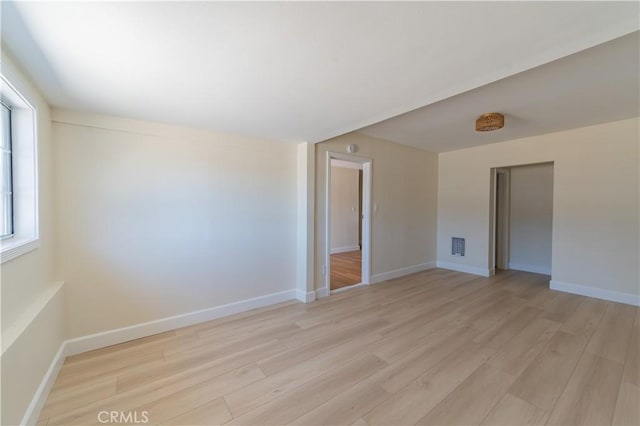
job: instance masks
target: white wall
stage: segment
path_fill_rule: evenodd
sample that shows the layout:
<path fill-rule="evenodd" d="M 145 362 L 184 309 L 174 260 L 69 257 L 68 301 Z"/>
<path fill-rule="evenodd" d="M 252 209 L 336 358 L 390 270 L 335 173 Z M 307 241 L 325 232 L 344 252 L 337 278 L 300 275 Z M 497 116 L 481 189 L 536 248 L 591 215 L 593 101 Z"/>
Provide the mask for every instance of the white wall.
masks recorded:
<path fill-rule="evenodd" d="M 510 240 L 509 268 L 513 269 L 546 274 L 551 274 L 553 202 L 553 164 L 546 163 L 519 167 L 510 168 Z"/>
<path fill-rule="evenodd" d="M 326 179 L 327 151 L 346 153 L 348 144 L 358 144 L 357 155 L 372 159 L 372 202 L 378 207 L 372 214 L 372 279 L 375 280 L 386 273 L 401 269 L 416 267 L 435 261 L 436 255 L 436 214 L 438 155 L 355 132 L 316 144 L 316 182 L 315 257 L 315 289 L 323 288 L 325 282 L 321 267 L 329 260 L 325 259 Z"/>
<path fill-rule="evenodd" d="M 71 338 L 296 288 L 296 146 L 151 123 L 54 110 L 54 131 L 57 197 L 58 274 L 66 280 L 68 327 Z"/>
<path fill-rule="evenodd" d="M 359 170 L 357 169 L 332 166 L 331 171 L 331 231 L 330 235 L 331 239 L 331 252 L 341 252 L 359 250 L 359 242 L 358 238 L 359 234 Z"/>
<path fill-rule="evenodd" d="M 314 235 L 315 202 L 315 145 L 307 142 L 297 144 L 297 252 L 296 281 L 297 298 L 304 301 L 311 301 L 315 299 L 314 287 L 314 252 L 315 248 Z"/>
<path fill-rule="evenodd" d="M 47 104 L 3 46 L 2 51 L 2 73 L 37 110 L 38 160 L 38 195 L 40 248 L 1 264 L 1 303 L 2 345 L 1 368 L 2 372 L 1 413 L 0 421 L 3 425 L 17 424 L 21 421 L 34 394 L 65 337 L 64 324 L 64 301 L 62 285 L 55 283 L 54 275 L 53 184 L 52 152 L 50 114 Z"/>
<path fill-rule="evenodd" d="M 439 154 L 438 226 L 438 261 L 454 267 L 486 273 L 489 267 L 490 168 L 554 161 L 553 208 L 552 278 L 555 282 L 576 285 L 597 293 L 600 297 L 617 295 L 637 300 L 640 280 L 638 267 L 640 222 L 639 213 L 639 118 L 626 120 Z M 466 237 L 467 253 L 465 257 L 450 257 L 450 240 L 452 236 Z"/>

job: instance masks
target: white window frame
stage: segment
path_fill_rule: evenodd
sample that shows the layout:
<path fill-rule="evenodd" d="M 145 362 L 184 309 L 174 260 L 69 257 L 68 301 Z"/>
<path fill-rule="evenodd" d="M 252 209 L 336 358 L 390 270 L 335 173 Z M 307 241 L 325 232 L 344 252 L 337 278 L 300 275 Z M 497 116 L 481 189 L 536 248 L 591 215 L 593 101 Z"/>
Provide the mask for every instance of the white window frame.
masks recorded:
<path fill-rule="evenodd" d="M 13 217 L 13 181 L 12 170 L 7 171 L 5 169 L 6 165 L 4 161 L 5 154 L 8 154 L 9 158 L 8 167 L 12 169 L 12 153 L 11 120 L 11 108 L 0 100 L 0 108 L 2 111 L 2 118 L 4 126 L 5 111 L 8 113 L 8 123 L 6 123 L 6 128 L 3 126 L 2 131 L 3 145 L 8 132 L 8 147 L 2 149 L 2 164 L 0 167 L 0 171 L 2 178 L 9 177 L 8 188 L 5 187 L 5 183 L 3 180 L 2 191 L 2 199 L 0 202 L 3 203 L 2 208 L 2 212 L 4 213 L 6 208 L 4 204 L 7 202 L 5 189 L 8 189 L 9 198 L 8 203 L 10 207 L 9 213 L 10 217 L 8 219 L 3 217 L 2 223 L 3 227 L 3 231 L 0 235 L 0 239 L 5 239 L 12 238 L 14 234 Z M 4 233 L 4 226 L 8 224 L 11 230 L 6 234 Z"/>
<path fill-rule="evenodd" d="M 29 101 L 8 81 L 4 75 L 0 75 L 0 95 L 2 102 L 11 108 L 12 165 L 13 187 L 13 235 L 0 241 L 0 262 L 4 263 L 38 248 L 40 244 L 39 235 L 38 194 L 38 177 L 37 132 L 37 111 Z"/>

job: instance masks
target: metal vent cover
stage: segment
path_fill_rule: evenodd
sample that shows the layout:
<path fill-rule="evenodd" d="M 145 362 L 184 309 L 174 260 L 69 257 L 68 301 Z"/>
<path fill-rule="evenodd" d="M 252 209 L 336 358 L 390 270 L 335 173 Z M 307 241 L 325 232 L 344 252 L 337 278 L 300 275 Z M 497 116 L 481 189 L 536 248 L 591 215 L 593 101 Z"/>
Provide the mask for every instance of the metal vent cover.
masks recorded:
<path fill-rule="evenodd" d="M 456 237 L 452 237 L 451 250 L 451 254 L 454 256 L 465 256 L 465 238 Z"/>

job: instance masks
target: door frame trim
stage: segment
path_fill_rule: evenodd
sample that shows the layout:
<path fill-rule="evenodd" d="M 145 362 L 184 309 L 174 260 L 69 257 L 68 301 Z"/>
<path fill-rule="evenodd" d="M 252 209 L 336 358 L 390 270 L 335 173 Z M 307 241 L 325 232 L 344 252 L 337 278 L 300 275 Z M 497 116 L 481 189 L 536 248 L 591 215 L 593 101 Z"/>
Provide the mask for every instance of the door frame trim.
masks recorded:
<path fill-rule="evenodd" d="M 331 243 L 331 160 L 333 159 L 354 162 L 362 165 L 363 173 L 362 204 L 362 258 L 361 283 L 355 284 L 346 288 L 354 287 L 359 284 L 368 285 L 371 283 L 371 222 L 372 200 L 372 159 L 355 155 L 328 151 L 326 158 L 325 206 L 325 255 L 324 288 L 316 289 L 330 295 L 331 265 L 330 251 Z"/>

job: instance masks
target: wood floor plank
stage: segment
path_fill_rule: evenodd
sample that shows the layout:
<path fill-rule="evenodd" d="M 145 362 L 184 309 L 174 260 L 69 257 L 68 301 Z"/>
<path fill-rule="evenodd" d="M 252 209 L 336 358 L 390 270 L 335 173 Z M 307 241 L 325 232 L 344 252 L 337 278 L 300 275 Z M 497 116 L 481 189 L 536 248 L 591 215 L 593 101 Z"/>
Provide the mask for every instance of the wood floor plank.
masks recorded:
<path fill-rule="evenodd" d="M 337 306 L 337 309 L 325 309 L 322 313 L 314 315 L 308 315 L 299 319 L 295 323 L 296 325 L 305 330 L 309 330 L 329 322 L 344 322 L 355 317 L 368 316 L 366 317 L 379 316 L 381 306 L 380 301 L 375 299 L 370 301 L 366 301 L 358 306 L 351 305 L 351 309 L 347 310 L 340 306 Z"/>
<path fill-rule="evenodd" d="M 195 357 L 187 356 L 183 358 L 166 361 L 160 364 L 151 364 L 128 370 L 117 377 L 117 392 L 122 393 L 130 390 L 143 389 L 148 386 L 182 376 L 212 375 L 220 374 L 252 363 L 267 356 L 272 356 L 282 352 L 286 349 L 282 343 L 275 340 L 261 344 L 257 344 L 253 347 L 242 351 L 220 354 L 218 358 L 199 355 Z"/>
<path fill-rule="evenodd" d="M 628 305 L 624 305 L 616 303 L 608 304 L 607 310 L 595 331 L 589 344 L 586 351 L 593 355 L 597 355 L 610 360 L 624 364 L 630 339 L 636 312 L 636 308 Z"/>
<path fill-rule="evenodd" d="M 263 378 L 264 375 L 257 366 L 252 365 L 213 376 L 201 375 L 170 381 L 164 381 L 140 390 L 134 390 L 115 395 L 98 402 L 85 405 L 79 405 L 59 416 L 50 418 L 50 424 L 61 425 L 71 425 L 96 424 L 100 423 L 98 416 L 101 411 L 147 412 L 151 424 L 157 424 L 191 410 L 212 400 L 222 396 L 227 392 L 232 391 Z"/>
<path fill-rule="evenodd" d="M 135 355 L 128 354 L 111 359 L 103 363 L 91 364 L 82 363 L 81 365 L 75 364 L 68 366 L 64 364 L 56 380 L 54 388 L 69 389 L 78 385 L 91 385 L 101 381 L 107 377 L 115 377 L 124 372 L 137 367 L 151 365 L 155 366 L 160 365 L 164 362 L 164 357 L 162 349 L 158 348 L 151 352 L 136 353 Z"/>
<path fill-rule="evenodd" d="M 621 384 L 617 399 L 612 425 L 631 426 L 640 425 L 640 388 L 636 385 L 623 381 Z"/>
<path fill-rule="evenodd" d="M 509 390 L 512 394 L 546 411 L 551 411 L 569 379 L 586 345 L 585 339 L 562 332 L 557 332 L 550 340 L 547 346 L 522 373 Z"/>
<path fill-rule="evenodd" d="M 479 343 L 483 343 L 489 346 L 497 349 L 502 347 L 513 338 L 535 319 L 543 311 L 526 306 L 520 306 L 516 310 L 480 333 L 474 338 L 474 342 Z"/>
<path fill-rule="evenodd" d="M 274 355 L 261 360 L 257 363 L 266 375 L 271 375 L 284 370 L 297 363 L 310 358 L 323 351 L 329 350 L 333 347 L 344 344 L 362 334 L 375 333 L 388 323 L 382 320 L 378 320 L 373 322 L 360 324 L 355 327 L 337 330 L 333 334 L 328 329 L 323 338 L 317 338 L 305 344 Z"/>
<path fill-rule="evenodd" d="M 396 335 L 410 332 L 419 327 L 424 327 L 432 321 L 443 321 L 443 316 L 449 317 L 454 315 L 458 318 L 463 317 L 467 318 L 497 302 L 489 300 L 493 297 L 505 296 L 505 292 L 501 290 L 489 290 L 485 293 L 480 288 L 462 287 L 448 292 L 444 292 L 436 297 L 429 297 L 427 301 L 417 302 L 409 302 L 411 307 L 397 310 L 393 316 L 383 315 L 391 324 L 381 332 L 386 335 L 392 334 Z M 411 303 L 416 303 L 414 308 Z"/>
<path fill-rule="evenodd" d="M 379 373 L 383 378 L 381 386 L 390 393 L 395 393 L 437 365 L 444 359 L 457 351 L 465 349 L 476 332 L 468 326 L 448 331 L 447 334 L 435 336 L 431 341 L 416 349 L 407 353 L 402 357 L 395 360 L 390 366 Z"/>
<path fill-rule="evenodd" d="M 507 393 L 482 422 L 483 425 L 506 426 L 510 426 L 517 425 L 521 426 L 530 425 L 542 425 L 545 423 L 548 413 L 533 405 L 508 393 Z"/>
<path fill-rule="evenodd" d="M 251 365 L 221 376 L 216 380 L 204 382 L 179 392 L 174 393 L 165 397 L 146 404 L 135 407 L 136 412 L 149 411 L 149 421 L 154 424 L 159 424 L 175 417 L 175 414 L 184 415 L 202 406 L 222 397 L 227 393 L 251 384 L 265 377 L 261 370 L 256 365 Z"/>
<path fill-rule="evenodd" d="M 263 320 L 248 327 L 249 323 L 242 328 L 234 327 L 226 330 L 212 329 L 197 331 L 198 340 L 204 345 L 210 342 L 222 342 L 241 341 L 247 339 L 268 335 L 267 339 L 283 337 L 294 334 L 302 330 L 295 324 L 278 317 Z M 165 347 L 165 356 L 169 353 Z"/>
<path fill-rule="evenodd" d="M 640 335 L 639 308 L 548 290 L 548 276 L 517 271 L 503 271 L 490 278 L 439 269 L 432 269 L 371 286 L 352 289 L 308 304 L 288 302 L 202 323 L 67 358 L 56 379 L 37 424 L 61 425 L 98 424 L 100 410 L 148 411 L 149 424 L 386 424 L 542 424 L 548 421 L 567 424 L 637 424 Z"/>
<path fill-rule="evenodd" d="M 559 293 L 556 297 L 545 303 L 543 303 L 542 308 L 544 312 L 543 317 L 561 323 L 567 321 L 567 319 L 571 317 L 578 308 L 581 303 L 583 298 L 577 295 L 566 293 Z"/>
<path fill-rule="evenodd" d="M 307 315 L 308 307 L 307 305 L 294 302 L 285 302 L 275 305 L 257 309 L 210 321 L 183 328 L 176 330 L 177 334 L 182 335 L 203 337 L 216 336 L 222 338 L 240 332 L 245 332 L 263 325 L 279 325 L 285 323 L 293 323 L 295 318 L 303 317 Z"/>
<path fill-rule="evenodd" d="M 338 394 L 328 401 L 291 422 L 291 424 L 312 426 L 317 425 L 342 425 L 351 424 L 387 398 L 390 395 L 376 383 L 376 380 L 371 380 L 366 379 L 351 388 Z"/>
<path fill-rule="evenodd" d="M 499 270 L 494 281 L 496 283 L 502 288 L 509 291 L 521 299 L 527 299 L 535 295 L 541 290 L 548 289 L 548 285 L 549 277 L 544 275 L 536 274 L 531 274 L 523 275 L 522 272 L 514 270 Z"/>
<path fill-rule="evenodd" d="M 50 393 L 48 397 L 47 402 L 41 413 L 41 417 L 51 417 L 61 415 L 67 411 L 70 404 L 79 405 L 85 405 L 108 398 L 116 394 L 116 377 L 109 377 L 102 380 L 80 388 L 76 387 L 69 390 L 62 388 L 58 388 Z"/>
<path fill-rule="evenodd" d="M 370 424 L 382 425 L 397 424 L 415 424 L 421 419 L 434 407 L 487 360 L 494 351 L 471 342 L 462 350 L 447 358 L 408 385 L 396 392 L 366 415 L 364 419 Z"/>
<path fill-rule="evenodd" d="M 339 320 L 334 320 L 328 317 L 325 321 L 302 332 L 291 335 L 287 337 L 281 337 L 280 340 L 290 349 L 302 347 L 308 345 L 310 341 L 327 340 L 333 341 L 357 333 L 363 332 L 371 327 L 380 330 L 389 323 L 375 316 L 375 311 L 368 313 L 359 312 L 350 317 Z"/>
<path fill-rule="evenodd" d="M 577 307 L 566 319 L 563 324 L 560 330 L 578 336 L 584 335 L 589 337 L 593 335 L 593 333 L 600 322 L 607 308 L 608 303 L 601 300 L 589 298 L 581 298 L 581 302 Z"/>
<path fill-rule="evenodd" d="M 177 425 L 181 426 L 188 425 L 221 425 L 232 419 L 231 414 L 222 398 L 218 398 L 210 402 L 178 416 L 170 419 L 162 424 L 171 425 Z"/>
<path fill-rule="evenodd" d="M 318 376 L 351 360 L 362 355 L 372 343 L 380 340 L 379 336 L 366 334 L 357 337 L 342 345 L 333 347 L 327 351 L 318 353 L 310 358 L 296 364 L 292 364 L 286 369 L 270 375 L 248 387 L 226 394 L 225 400 L 233 416 L 236 417 L 252 410 L 276 398 Z"/>
<path fill-rule="evenodd" d="M 505 294 L 504 298 L 497 298 L 497 303 L 491 304 L 481 311 L 473 315 L 469 315 L 468 311 L 464 313 L 469 316 L 469 320 L 474 328 L 481 332 L 491 328 L 520 309 L 525 304 L 518 299 L 514 299 L 510 294 Z"/>
<path fill-rule="evenodd" d="M 552 301 L 554 299 L 560 296 L 562 292 L 552 291 L 548 291 L 548 286 L 534 286 L 527 291 L 522 293 L 517 296 L 525 301 L 526 299 L 526 304 L 529 306 L 540 309 L 544 309 L 544 306 L 548 306 Z"/>
<path fill-rule="evenodd" d="M 160 333 L 146 337 L 133 340 L 104 348 L 70 356 L 65 361 L 66 368 L 76 367 L 80 365 L 84 366 L 89 365 L 91 366 L 121 357 L 125 354 L 129 354 L 135 356 L 145 353 L 157 351 L 163 345 L 180 338 L 175 331 L 167 331 L 169 332 Z"/>
<path fill-rule="evenodd" d="M 622 365 L 588 353 L 584 353 L 551 414 L 548 424 L 553 425 L 583 424 L 594 425 L 610 424 L 612 421 L 616 403 L 617 394 L 620 386 L 622 371 Z"/>
<path fill-rule="evenodd" d="M 244 425 L 259 425 L 263 424 L 280 425 L 286 424 L 292 421 L 324 403 L 336 395 L 346 390 L 387 365 L 384 361 L 370 354 L 365 355 L 326 373 L 319 377 L 304 384 L 282 396 L 245 414 L 233 419 L 229 424 Z"/>
<path fill-rule="evenodd" d="M 456 331 L 465 324 L 465 317 L 456 312 L 451 312 L 431 321 L 427 321 L 422 327 L 416 327 L 411 331 L 404 333 L 387 334 L 373 353 L 388 362 L 392 362 L 406 354 L 417 347 L 422 347 L 423 343 L 427 344 L 436 340 L 440 337 Z"/>
<path fill-rule="evenodd" d="M 164 353 L 164 359 L 168 361 L 189 359 L 193 360 L 200 359 L 210 359 L 224 356 L 225 354 L 247 350 L 257 345 L 288 337 L 302 332 L 302 330 L 294 324 L 286 324 L 256 335 L 241 333 L 235 338 L 217 339 L 204 338 L 206 344 L 196 348 L 172 354 Z"/>
<path fill-rule="evenodd" d="M 487 362 L 499 369 L 512 375 L 519 375 L 547 345 L 549 341 L 560 327 L 562 324 L 543 318 L 535 318 L 516 336 L 507 343 L 498 349 L 497 353 Z"/>
<path fill-rule="evenodd" d="M 478 369 L 450 393 L 424 417 L 417 423 L 421 425 L 432 425 L 436 424 L 457 425 L 479 424 L 495 406 L 505 394 L 507 389 L 514 381 L 515 377 L 486 364 Z"/>
<path fill-rule="evenodd" d="M 640 313 L 636 312 L 634 324 L 625 361 L 625 367 L 623 373 L 623 380 L 628 383 L 640 386 Z"/>

